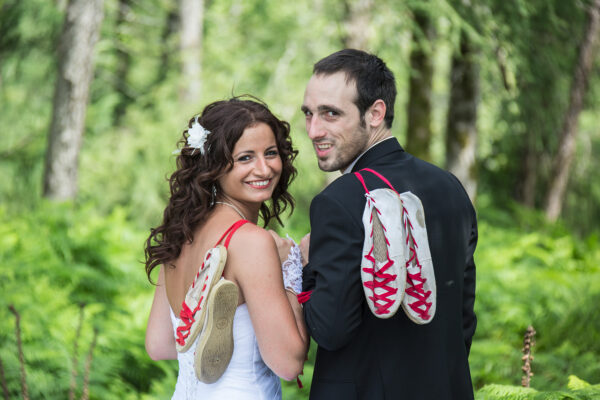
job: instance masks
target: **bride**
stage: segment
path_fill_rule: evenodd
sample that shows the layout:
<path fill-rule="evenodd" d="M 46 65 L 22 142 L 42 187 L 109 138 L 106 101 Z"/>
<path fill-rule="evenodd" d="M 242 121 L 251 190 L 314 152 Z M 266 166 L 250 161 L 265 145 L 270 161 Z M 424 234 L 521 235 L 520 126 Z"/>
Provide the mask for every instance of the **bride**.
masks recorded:
<path fill-rule="evenodd" d="M 146 244 L 146 272 L 149 279 L 154 268 L 160 268 L 146 333 L 146 349 L 152 360 L 179 359 L 179 373 L 173 399 L 281 399 L 280 377 L 287 380 L 295 379 L 302 370 L 309 340 L 296 296 L 301 286 L 301 268 L 299 250 L 293 247 L 283 268 L 275 241 L 269 232 L 256 225 L 260 216 L 265 226 L 274 218 L 280 222 L 280 215 L 288 206 L 293 208 L 293 199 L 286 189 L 297 172 L 291 164 L 297 152 L 292 148 L 288 123 L 277 119 L 264 104 L 246 98 L 234 98 L 207 105 L 201 115 L 192 119 L 184 133 L 175 171 L 170 178 L 171 197 L 165 209 L 162 224 L 152 230 Z"/>

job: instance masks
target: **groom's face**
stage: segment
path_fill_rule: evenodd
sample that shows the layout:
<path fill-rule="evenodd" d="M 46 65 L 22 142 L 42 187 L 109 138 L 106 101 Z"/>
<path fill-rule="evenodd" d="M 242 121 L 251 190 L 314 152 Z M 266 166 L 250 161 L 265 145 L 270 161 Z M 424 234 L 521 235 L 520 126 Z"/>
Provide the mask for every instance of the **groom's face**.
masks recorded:
<path fill-rule="evenodd" d="M 321 74 L 312 76 L 308 83 L 305 93 L 302 109 L 304 113 L 307 133 L 312 142 L 317 156 L 319 167 L 324 171 L 344 170 L 351 164 L 354 159 L 366 149 L 368 141 L 368 134 L 361 120 L 359 111 L 354 102 L 357 97 L 356 85 L 354 81 L 347 82 L 345 72 L 338 72 L 330 75 Z"/>

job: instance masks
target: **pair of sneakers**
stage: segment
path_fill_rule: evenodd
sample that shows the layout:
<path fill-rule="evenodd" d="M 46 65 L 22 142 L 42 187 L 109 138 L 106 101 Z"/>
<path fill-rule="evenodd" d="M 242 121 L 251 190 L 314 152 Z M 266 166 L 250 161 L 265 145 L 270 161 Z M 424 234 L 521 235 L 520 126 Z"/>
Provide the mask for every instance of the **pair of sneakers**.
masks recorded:
<path fill-rule="evenodd" d="M 198 380 L 205 383 L 214 383 L 223 375 L 231 359 L 233 352 L 233 320 L 238 301 L 238 289 L 235 283 L 222 278 L 223 271 L 227 258 L 227 250 L 223 245 L 218 245 L 207 252 L 203 263 L 185 297 L 180 315 L 180 321 L 176 330 L 176 348 L 178 352 L 187 352 L 200 334 L 194 356 L 194 369 Z"/>
<path fill-rule="evenodd" d="M 385 319 L 394 316 L 401 305 L 409 319 L 418 324 L 427 324 L 434 318 L 436 307 L 436 285 L 432 260 L 428 242 L 424 211 L 420 199 L 410 191 L 399 194 L 385 177 L 370 169 L 365 170 L 375 174 L 390 187 L 369 191 L 360 173 L 355 173 L 363 185 L 367 199 L 362 219 L 365 230 L 365 238 L 363 246 L 363 256 L 361 262 L 361 278 L 365 295 L 369 308 L 376 317 Z"/>

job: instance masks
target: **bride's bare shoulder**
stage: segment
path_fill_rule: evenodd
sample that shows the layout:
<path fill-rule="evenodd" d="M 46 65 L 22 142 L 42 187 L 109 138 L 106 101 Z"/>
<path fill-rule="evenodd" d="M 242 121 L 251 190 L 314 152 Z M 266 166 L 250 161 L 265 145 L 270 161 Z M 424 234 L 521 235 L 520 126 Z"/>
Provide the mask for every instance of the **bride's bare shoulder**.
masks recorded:
<path fill-rule="evenodd" d="M 261 252 L 266 250 L 270 251 L 276 249 L 274 240 L 271 234 L 263 228 L 253 224 L 247 223 L 239 228 L 233 236 L 231 240 L 230 247 L 233 251 L 238 249 L 253 252 L 251 253 Z"/>

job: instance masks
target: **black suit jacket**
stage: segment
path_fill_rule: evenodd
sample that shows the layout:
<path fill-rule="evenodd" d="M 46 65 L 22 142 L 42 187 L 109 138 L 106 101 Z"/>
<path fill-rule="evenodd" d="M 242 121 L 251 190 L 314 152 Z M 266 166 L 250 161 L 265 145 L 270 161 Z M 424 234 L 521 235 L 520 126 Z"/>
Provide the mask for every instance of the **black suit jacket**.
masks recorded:
<path fill-rule="evenodd" d="M 361 157 L 353 168 L 353 172 L 368 167 L 385 176 L 399 193 L 410 191 L 419 197 L 423 204 L 437 287 L 437 309 L 433 321 L 425 325 L 418 325 L 408 319 L 402 308 L 390 319 L 377 319 L 371 312 L 365 300 L 360 275 L 360 267 L 364 235 L 362 216 L 365 204 L 364 188 L 354 174 L 342 175 L 312 200 L 310 211 L 311 231 L 309 263 L 304 270 L 303 291 L 312 290 L 311 299 L 304 304 L 304 316 L 310 333 L 318 345 L 310 399 L 397 399 L 436 400 L 449 399 L 464 400 L 474 398 L 468 362 L 468 355 L 476 324 L 476 318 L 473 310 L 475 295 L 475 267 L 473 256 L 477 240 L 476 214 L 463 187 L 452 174 L 406 153 L 395 139 L 388 139 L 374 146 Z M 370 190 L 387 186 L 373 174 L 364 171 L 363 176 Z"/>

